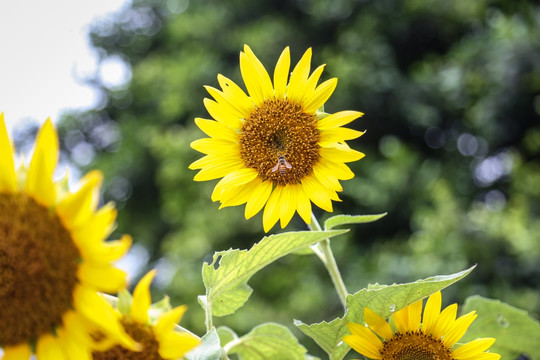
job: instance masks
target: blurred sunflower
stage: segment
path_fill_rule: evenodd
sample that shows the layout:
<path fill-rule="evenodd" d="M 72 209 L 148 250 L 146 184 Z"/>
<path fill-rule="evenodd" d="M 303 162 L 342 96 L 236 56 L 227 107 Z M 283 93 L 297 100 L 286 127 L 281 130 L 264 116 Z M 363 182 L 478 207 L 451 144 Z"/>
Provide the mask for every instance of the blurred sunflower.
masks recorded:
<path fill-rule="evenodd" d="M 192 141 L 192 148 L 207 155 L 189 165 L 191 169 L 200 169 L 193 180 L 202 181 L 223 178 L 216 184 L 211 200 L 221 202 L 221 207 L 241 205 L 246 203 L 245 216 L 247 220 L 264 208 L 263 219 L 264 230 L 269 231 L 279 219 L 282 228 L 286 226 L 296 211 L 308 225 L 311 220 L 311 202 L 328 212 L 333 212 L 332 201 L 341 201 L 336 193 L 342 190 L 339 180 L 351 179 L 355 176 L 345 163 L 361 159 L 365 155 L 350 148 L 345 142 L 359 137 L 364 133 L 342 127 L 364 114 L 354 111 L 343 111 L 328 115 L 318 111 L 332 94 L 337 84 L 336 77 L 317 85 L 325 65 L 319 66 L 310 76 L 311 49 L 307 50 L 293 70 L 289 79 L 290 59 L 289 47 L 285 48 L 276 65 L 272 82 L 265 68 L 249 47 L 245 44 L 244 51 L 240 53 L 240 70 L 249 95 L 228 78 L 218 75 L 221 91 L 206 85 L 207 90 L 214 100 L 204 98 L 204 104 L 213 120 L 195 118 L 196 125 L 210 137 Z"/>
<path fill-rule="evenodd" d="M 134 349 L 137 345 L 124 331 L 115 314 L 114 310 L 97 291 L 115 292 L 124 287 L 126 274 L 111 264 L 125 253 L 131 245 L 131 237 L 125 236 L 117 241 L 103 242 L 112 230 L 117 212 L 111 204 L 97 210 L 98 194 L 102 176 L 98 171 L 91 172 L 84 177 L 77 192 L 70 193 L 65 182 L 53 182 L 52 176 L 58 160 L 58 138 L 50 119 L 46 121 L 39 131 L 35 143 L 34 151 L 28 169 L 23 166 L 16 172 L 13 148 L 6 129 L 3 114 L 0 114 L 0 336 L 0 344 L 4 352 L 3 360 L 28 360 L 33 351 L 40 360 L 89 359 L 96 342 L 92 335 L 96 331 L 100 331 L 109 340 Z"/>
<path fill-rule="evenodd" d="M 181 358 L 200 343 L 199 338 L 188 332 L 175 331 L 174 327 L 180 320 L 186 310 L 186 306 L 180 306 L 161 314 L 157 318 L 151 319 L 149 315 L 151 302 L 151 297 L 149 289 L 152 280 L 156 273 L 155 269 L 146 274 L 137 285 L 134 291 L 131 304 L 121 304 L 127 298 L 120 296 L 117 308 L 122 309 L 129 309 L 122 316 L 122 325 L 128 334 L 142 345 L 142 350 L 135 352 L 120 346 L 114 347 L 106 351 L 94 352 L 93 360 L 164 360 Z"/>
<path fill-rule="evenodd" d="M 441 312 L 441 293 L 437 292 L 428 298 L 422 319 L 422 300 L 418 301 L 394 313 L 394 320 L 397 331 L 393 332 L 391 326 L 381 317 L 368 308 L 364 308 L 364 318 L 369 328 L 363 325 L 350 322 L 348 327 L 352 334 L 344 336 L 343 340 L 355 350 L 370 359 L 394 360 L 407 360 L 412 359 L 427 360 L 499 360 L 501 355 L 485 351 L 495 342 L 495 338 L 480 338 L 453 349 L 457 341 L 461 339 L 471 324 L 477 316 L 474 311 L 456 319 L 457 309 L 457 304 L 450 305 Z"/>

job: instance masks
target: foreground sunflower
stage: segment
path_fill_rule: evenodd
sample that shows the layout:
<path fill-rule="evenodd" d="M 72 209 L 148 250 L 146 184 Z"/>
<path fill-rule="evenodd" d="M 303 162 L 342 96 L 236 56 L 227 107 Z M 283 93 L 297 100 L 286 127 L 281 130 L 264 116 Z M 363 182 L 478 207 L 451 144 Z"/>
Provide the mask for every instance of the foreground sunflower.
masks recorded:
<path fill-rule="evenodd" d="M 210 137 L 197 140 L 191 144 L 192 148 L 207 155 L 190 165 L 190 169 L 200 169 L 193 180 L 203 181 L 221 178 L 213 191 L 212 200 L 221 202 L 221 207 L 240 205 L 246 203 L 245 216 L 248 220 L 264 207 L 263 220 L 264 230 L 269 231 L 279 219 L 282 228 L 286 226 L 296 211 L 308 225 L 311 221 L 311 202 L 328 212 L 333 212 L 332 201 L 341 201 L 336 193 L 342 190 L 339 180 L 351 179 L 355 176 L 345 163 L 361 159 L 365 155 L 348 147 L 345 141 L 357 138 L 364 133 L 342 127 L 364 114 L 354 111 L 344 111 L 329 115 L 318 111 L 332 94 L 337 84 L 336 77 L 317 85 L 325 65 L 319 66 L 310 76 L 311 48 L 306 51 L 290 75 L 290 55 L 288 46 L 282 53 L 276 65 L 272 82 L 267 72 L 247 44 L 240 54 L 240 70 L 249 95 L 228 78 L 218 75 L 221 91 L 206 85 L 207 90 L 214 100 L 204 98 L 204 104 L 213 120 L 197 118 L 194 122 Z"/>
<path fill-rule="evenodd" d="M 130 309 L 122 315 L 122 325 L 128 334 L 142 345 L 142 350 L 135 352 L 120 346 L 114 347 L 106 351 L 94 352 L 93 360 L 159 360 L 178 359 L 197 346 L 200 342 L 199 338 L 189 332 L 179 332 L 174 330 L 174 326 L 178 323 L 186 310 L 186 306 L 179 306 L 162 314 L 156 319 L 151 319 L 149 315 L 151 302 L 149 286 L 157 271 L 153 270 L 146 274 L 137 285 L 134 291 L 131 304 L 117 304 L 118 309 L 126 307 Z M 126 297 L 120 297 L 119 302 L 123 301 Z"/>
<path fill-rule="evenodd" d="M 78 191 L 74 193 L 67 191 L 64 182 L 54 183 L 52 177 L 58 158 L 58 138 L 50 120 L 46 121 L 39 131 L 35 143 L 34 151 L 28 168 L 22 167 L 16 172 L 13 149 L 5 126 L 3 114 L 0 114 L 0 345 L 4 352 L 3 360 L 28 360 L 33 352 L 41 360 L 89 359 L 96 340 L 91 335 L 98 330 L 109 340 L 136 349 L 136 344 L 124 331 L 115 314 L 114 310 L 97 291 L 116 292 L 124 286 L 126 274 L 111 264 L 125 253 L 132 243 L 128 235 L 117 241 L 103 242 L 111 231 L 117 214 L 113 206 L 107 205 L 97 210 L 98 194 L 102 176 L 99 172 L 92 172 L 83 177 Z"/>
<path fill-rule="evenodd" d="M 394 313 L 394 320 L 397 331 L 393 332 L 391 326 L 381 317 L 368 308 L 364 308 L 364 319 L 369 327 L 350 322 L 347 326 L 353 335 L 344 336 L 343 340 L 359 353 L 371 359 L 395 360 L 498 360 L 501 356 L 495 353 L 485 352 L 496 340 L 492 338 L 485 338 L 477 339 L 454 349 L 457 341 L 461 339 L 477 315 L 474 311 L 456 319 L 457 309 L 457 304 L 450 305 L 441 312 L 441 293 L 437 292 L 428 298 L 422 319 L 422 300 L 418 301 Z"/>

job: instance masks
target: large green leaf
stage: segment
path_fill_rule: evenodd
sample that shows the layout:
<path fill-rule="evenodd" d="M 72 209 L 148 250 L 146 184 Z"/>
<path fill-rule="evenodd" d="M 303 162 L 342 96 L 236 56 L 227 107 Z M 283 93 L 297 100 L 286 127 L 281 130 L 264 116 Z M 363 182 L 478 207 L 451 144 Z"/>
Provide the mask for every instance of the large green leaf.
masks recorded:
<path fill-rule="evenodd" d="M 346 324 L 350 322 L 363 323 L 363 307 L 368 307 L 380 315 L 386 318 L 394 312 L 404 307 L 430 295 L 450 285 L 468 275 L 475 267 L 453 274 L 432 277 L 405 284 L 381 285 L 376 284 L 347 297 L 348 309 L 344 317 L 335 319 L 330 322 L 323 322 L 310 325 L 305 324 L 295 319 L 295 325 L 303 332 L 310 337 L 324 350 L 329 354 L 331 360 L 341 360 L 351 348 L 342 341 L 343 336 L 349 334 Z"/>
<path fill-rule="evenodd" d="M 471 296 L 466 301 L 463 310 L 464 314 L 474 310 L 479 314 L 477 318 L 469 328 L 466 334 L 460 341 L 461 344 L 482 337 L 491 337 L 496 338 L 496 342 L 489 350 L 500 354 L 503 359 L 516 359 L 519 355 L 524 354 L 528 355 L 531 360 L 540 360 L 540 323 L 536 320 L 530 317 L 526 311 L 514 307 L 498 300 L 489 299 L 478 296 Z"/>
<path fill-rule="evenodd" d="M 232 249 L 215 253 L 211 264 L 204 263 L 202 270 L 203 279 L 206 289 L 206 296 L 198 297 L 202 307 L 211 306 L 213 316 L 224 316 L 233 313 L 246 302 L 252 291 L 247 282 L 255 273 L 276 260 L 296 250 L 316 243 L 324 239 L 345 233 L 348 230 L 334 230 L 332 231 L 309 231 L 284 233 L 265 237 L 249 250 L 242 250 Z"/>
<path fill-rule="evenodd" d="M 325 221 L 324 225 L 326 230 L 330 230 L 337 226 L 348 224 L 359 224 L 373 222 L 378 220 L 386 215 L 388 213 L 381 213 L 383 214 L 365 215 L 337 215 L 329 218 Z"/>
<path fill-rule="evenodd" d="M 217 333 L 215 328 L 211 328 L 213 329 L 201 338 L 201 344 L 187 354 L 185 356 L 186 360 L 219 360 L 221 357 L 221 349 L 220 340 Z"/>
<path fill-rule="evenodd" d="M 256 327 L 249 333 L 225 345 L 224 348 L 228 354 L 237 354 L 241 360 L 273 360 L 277 359 L 298 360 L 305 360 L 306 356 L 306 350 L 297 340 L 288 328 L 278 324 L 272 323 L 266 323 Z"/>

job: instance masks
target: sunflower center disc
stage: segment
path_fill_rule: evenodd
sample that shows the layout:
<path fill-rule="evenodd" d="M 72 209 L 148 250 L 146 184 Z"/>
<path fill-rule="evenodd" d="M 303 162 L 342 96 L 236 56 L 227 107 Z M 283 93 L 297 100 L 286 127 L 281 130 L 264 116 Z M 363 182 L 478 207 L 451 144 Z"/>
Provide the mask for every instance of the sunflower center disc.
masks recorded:
<path fill-rule="evenodd" d="M 57 216 L 25 195 L 0 193 L 0 345 L 16 345 L 34 340 L 44 333 L 50 332 L 57 326 L 62 324 L 62 315 L 72 307 L 72 294 L 77 282 L 77 272 L 80 255 L 69 233 L 64 227 Z"/>
<path fill-rule="evenodd" d="M 260 178 L 282 185 L 299 183 L 301 179 L 310 174 L 319 157 L 319 145 L 320 133 L 317 127 L 317 117 L 313 114 L 305 113 L 300 105 L 292 103 L 289 100 L 267 100 L 253 110 L 243 125 L 240 140 L 240 154 L 246 166 L 257 170 Z"/>
<path fill-rule="evenodd" d="M 142 351 L 136 352 L 126 349 L 120 346 L 116 346 L 104 352 L 93 352 L 93 360 L 160 360 L 164 360 L 159 354 L 159 344 L 154 335 L 152 329 L 148 326 L 123 318 L 121 321 L 126 332 L 136 341 L 142 345 Z"/>
<path fill-rule="evenodd" d="M 392 339 L 385 341 L 382 351 L 381 350 L 383 360 L 453 360 L 451 349 L 444 345 L 440 339 L 436 339 L 429 335 L 424 334 L 421 330 L 411 332 L 407 332 L 403 334 L 397 333 Z"/>

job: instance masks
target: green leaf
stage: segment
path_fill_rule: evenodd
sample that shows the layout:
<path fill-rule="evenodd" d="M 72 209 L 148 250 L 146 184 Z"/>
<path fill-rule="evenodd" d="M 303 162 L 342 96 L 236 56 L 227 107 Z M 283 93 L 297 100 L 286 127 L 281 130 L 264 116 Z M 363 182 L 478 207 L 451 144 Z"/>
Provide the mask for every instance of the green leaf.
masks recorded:
<path fill-rule="evenodd" d="M 388 214 L 386 212 L 381 214 L 367 215 L 338 215 L 331 217 L 325 221 L 324 225 L 326 230 L 330 230 L 335 227 L 346 224 L 357 224 L 373 222 L 378 220 Z"/>
<path fill-rule="evenodd" d="M 116 304 L 116 308 L 119 310 L 122 315 L 127 315 L 131 312 L 130 311 L 132 300 L 132 296 L 127 290 L 123 289 L 118 292 L 118 300 Z"/>
<path fill-rule="evenodd" d="M 201 344 L 191 351 L 185 355 L 185 360 L 219 360 L 221 356 L 221 349 L 220 340 L 217 333 L 216 328 L 211 328 L 213 329 L 201 338 Z"/>
<path fill-rule="evenodd" d="M 211 264 L 204 263 L 202 270 L 203 279 L 206 289 L 206 296 L 201 296 L 199 301 L 203 307 L 211 306 L 213 316 L 225 316 L 233 313 L 247 301 L 252 291 L 247 282 L 256 272 L 280 258 L 292 252 L 331 237 L 345 233 L 348 230 L 335 230 L 333 231 L 317 231 L 289 232 L 265 237 L 249 250 L 229 250 L 215 253 Z"/>
<path fill-rule="evenodd" d="M 220 340 L 222 344 L 227 344 L 234 340 L 236 340 L 238 337 L 236 333 L 233 330 L 226 326 L 221 326 L 217 328 L 217 332 L 219 336 Z"/>
<path fill-rule="evenodd" d="M 463 308 L 463 314 L 475 310 L 478 316 L 468 330 L 463 338 L 458 342 L 465 343 L 477 338 L 492 337 L 496 340 L 490 351 L 501 355 L 503 359 L 514 359 L 522 354 L 526 354 L 533 360 L 540 360 L 540 323 L 536 320 L 530 317 L 526 311 L 514 307 L 498 300 L 489 299 L 478 296 L 472 296 L 467 299 Z"/>
<path fill-rule="evenodd" d="M 256 327 L 249 333 L 224 346 L 228 354 L 237 354 L 241 360 L 273 360 L 277 359 L 300 360 L 305 360 L 306 356 L 306 350 L 298 341 L 287 327 L 273 323 L 266 323 Z"/>
<path fill-rule="evenodd" d="M 367 289 L 363 289 L 354 294 L 347 297 L 347 303 L 348 309 L 344 317 L 335 319 L 330 322 L 325 321 L 310 325 L 305 324 L 295 319 L 295 325 L 305 334 L 314 340 L 329 355 L 331 360 L 341 360 L 351 348 L 342 341 L 343 336 L 348 334 L 347 322 L 363 323 L 363 313 L 364 307 L 368 307 L 372 310 L 385 318 L 389 317 L 392 313 L 434 293 L 450 285 L 468 275 L 475 267 L 454 274 L 431 277 L 411 283 L 387 285 L 370 285 Z"/>

